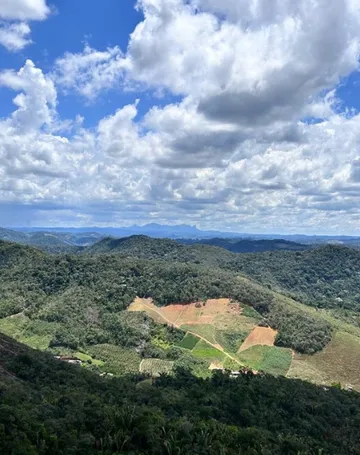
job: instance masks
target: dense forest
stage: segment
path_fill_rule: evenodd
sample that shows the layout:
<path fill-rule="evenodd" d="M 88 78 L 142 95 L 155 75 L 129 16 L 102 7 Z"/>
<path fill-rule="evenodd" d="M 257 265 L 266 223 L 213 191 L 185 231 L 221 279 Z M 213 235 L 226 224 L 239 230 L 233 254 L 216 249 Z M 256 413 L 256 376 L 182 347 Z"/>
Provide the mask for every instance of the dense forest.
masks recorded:
<path fill-rule="evenodd" d="M 107 455 L 134 454 L 272 455 L 360 454 L 360 395 L 331 388 L 325 388 L 298 381 L 264 375 L 241 374 L 236 380 L 223 373 L 216 373 L 209 379 L 200 379 L 179 368 L 173 377 L 163 376 L 153 382 L 138 374 L 110 379 L 105 379 L 84 369 L 57 361 L 47 354 L 33 351 L 0 334 L 0 452 L 5 455 L 41 455 L 100 454 Z"/>
<path fill-rule="evenodd" d="M 312 247 L 311 246 L 286 240 L 278 239 L 239 239 L 235 238 L 231 239 L 221 238 L 213 238 L 211 239 L 180 239 L 179 242 L 189 245 L 198 244 L 214 246 L 223 248 L 234 253 L 256 253 L 268 251 L 304 251 Z"/>
<path fill-rule="evenodd" d="M 342 309 L 356 311 L 360 311 L 360 251 L 355 249 L 337 245 L 327 245 L 301 251 L 275 251 L 259 253 L 239 254 L 233 254 L 225 249 L 202 244 L 186 245 L 178 244 L 170 239 L 158 240 L 143 236 L 135 236 L 123 239 L 104 239 L 88 249 L 86 253 L 115 253 L 124 255 L 129 254 L 140 258 L 149 259 L 166 257 L 169 261 L 190 262 L 216 267 L 225 270 L 245 274 L 264 286 L 278 290 L 291 296 L 306 304 L 320 308 Z"/>

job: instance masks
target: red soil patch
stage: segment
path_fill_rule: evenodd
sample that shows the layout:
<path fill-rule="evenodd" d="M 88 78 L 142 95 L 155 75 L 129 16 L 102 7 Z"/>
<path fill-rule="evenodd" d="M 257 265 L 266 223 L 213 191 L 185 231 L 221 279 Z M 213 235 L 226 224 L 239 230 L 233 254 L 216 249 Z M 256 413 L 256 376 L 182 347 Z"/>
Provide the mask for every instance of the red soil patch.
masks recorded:
<path fill-rule="evenodd" d="M 237 304 L 231 304 L 229 299 L 214 299 L 208 300 L 205 304 L 197 302 L 189 304 L 174 304 L 163 307 L 156 307 L 153 303 L 151 299 L 144 299 L 136 298 L 134 302 L 129 306 L 129 311 L 145 311 L 152 315 L 156 312 L 157 318 L 160 316 L 167 322 L 179 326 L 186 324 L 211 324 L 216 316 L 223 314 L 241 314 L 241 307 Z"/>
<path fill-rule="evenodd" d="M 261 345 L 274 346 L 275 338 L 278 332 L 272 328 L 262 327 L 256 327 L 249 335 L 241 346 L 239 352 L 243 351 L 255 345 Z"/>

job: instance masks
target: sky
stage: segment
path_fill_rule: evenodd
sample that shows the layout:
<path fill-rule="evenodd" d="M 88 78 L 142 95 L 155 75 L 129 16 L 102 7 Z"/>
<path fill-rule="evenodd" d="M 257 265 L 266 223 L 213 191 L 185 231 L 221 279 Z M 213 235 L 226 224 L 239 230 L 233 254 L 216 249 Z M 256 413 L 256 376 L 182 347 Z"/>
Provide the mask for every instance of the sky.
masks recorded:
<path fill-rule="evenodd" d="M 332 0 L 330 9 L 327 0 L 126 0 L 0 0 L 0 227 L 60 226 L 122 226 L 151 223 L 196 225 L 200 228 L 258 233 L 287 233 L 360 235 L 360 0 Z"/>

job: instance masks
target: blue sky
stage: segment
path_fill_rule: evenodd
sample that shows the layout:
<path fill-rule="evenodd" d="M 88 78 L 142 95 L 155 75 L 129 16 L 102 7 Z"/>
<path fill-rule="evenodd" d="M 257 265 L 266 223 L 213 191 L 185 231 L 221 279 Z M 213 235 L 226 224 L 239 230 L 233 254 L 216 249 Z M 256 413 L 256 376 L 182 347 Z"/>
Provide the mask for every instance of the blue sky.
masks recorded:
<path fill-rule="evenodd" d="M 130 34 L 143 17 L 142 13 L 135 10 L 135 0 L 106 0 L 100 5 L 99 1 L 78 0 L 74 1 L 58 0 L 50 3 L 54 11 L 46 21 L 33 23 L 31 33 L 34 44 L 27 47 L 20 52 L 9 52 L 4 48 L 0 46 L 0 64 L 2 69 L 13 68 L 20 68 L 26 59 L 30 59 L 44 71 L 51 71 L 54 61 L 66 52 L 82 52 L 85 43 L 96 49 L 104 49 L 118 45 L 125 53 L 128 43 Z M 69 96 L 59 97 L 59 114 L 66 118 L 72 118 L 79 114 L 85 116 L 87 126 L 92 126 L 101 118 L 112 113 L 118 107 L 135 101 L 137 95 L 133 93 L 125 93 L 115 88 L 110 94 L 104 94 L 95 104 L 86 104 L 76 96 Z M 0 115 L 5 116 L 13 111 L 13 92 L 3 90 L 1 94 Z M 148 104 L 145 97 L 142 104 L 144 110 Z"/>
<path fill-rule="evenodd" d="M 335 0 L 331 12 L 323 0 L 275 2 L 270 9 L 266 1 L 244 0 L 143 0 L 126 0 L 53 0 L 13 0 L 0 5 L 0 226 L 65 226 L 145 224 L 149 222 L 194 224 L 206 229 L 228 229 L 232 231 L 340 234 L 360 234 L 360 78 L 358 68 L 360 49 L 360 13 L 353 0 Z"/>

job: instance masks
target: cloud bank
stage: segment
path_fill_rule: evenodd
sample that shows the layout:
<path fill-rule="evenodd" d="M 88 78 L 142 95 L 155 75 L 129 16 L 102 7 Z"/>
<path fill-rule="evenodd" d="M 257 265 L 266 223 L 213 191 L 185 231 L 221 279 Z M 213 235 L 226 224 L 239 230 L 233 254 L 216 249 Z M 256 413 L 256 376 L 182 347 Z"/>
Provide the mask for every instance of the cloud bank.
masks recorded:
<path fill-rule="evenodd" d="M 0 204 L 21 207 L 26 204 L 38 220 L 47 220 L 47 224 L 128 224 L 147 221 L 196 223 L 203 227 L 264 232 L 356 232 L 360 219 L 360 114 L 341 107 L 336 88 L 343 78 L 358 70 L 360 49 L 360 12 L 357 0 L 334 0 L 331 9 L 325 0 L 273 0 L 239 0 L 138 0 L 137 7 L 145 15 L 130 36 L 128 48 L 123 53 L 118 46 L 99 51 L 86 45 L 82 53 L 66 53 L 56 61 L 53 70 L 47 74 L 28 60 L 21 69 L 0 72 L 0 84 L 14 91 L 14 113 L 0 121 Z M 81 121 L 65 122 L 57 114 L 58 96 L 74 93 L 93 103 L 105 92 L 115 90 L 136 91 L 139 101 L 122 107 L 90 129 L 83 128 Z M 17 1 L 24 7 L 15 18 L 16 8 L 0 9 L 0 16 L 7 20 L 42 20 L 50 13 L 44 2 Z M 153 107 L 139 118 L 142 97 L 150 91 L 167 92 L 181 101 Z"/>

